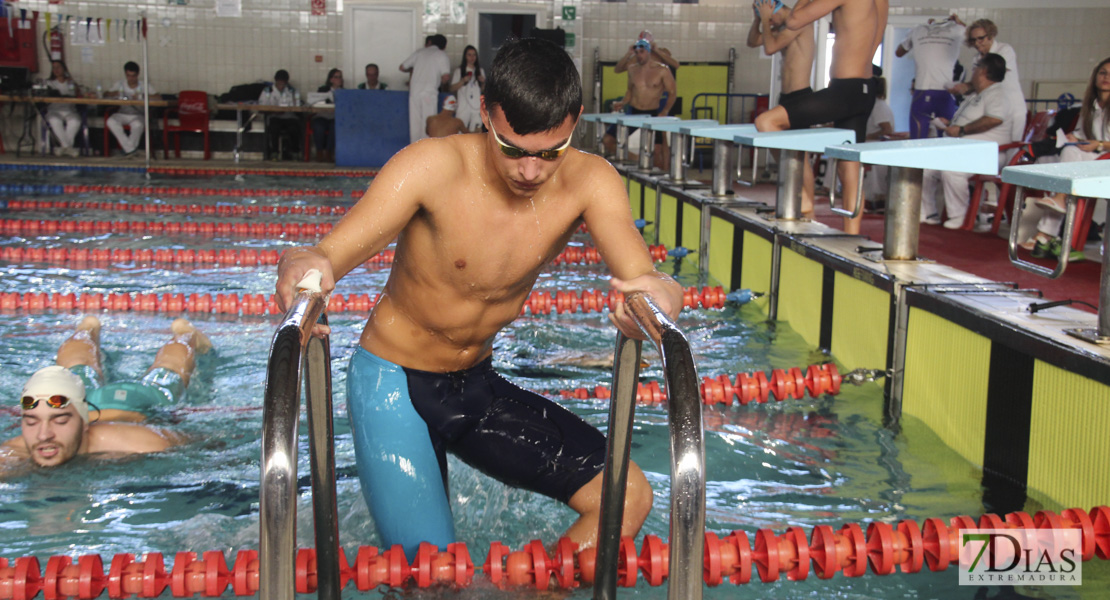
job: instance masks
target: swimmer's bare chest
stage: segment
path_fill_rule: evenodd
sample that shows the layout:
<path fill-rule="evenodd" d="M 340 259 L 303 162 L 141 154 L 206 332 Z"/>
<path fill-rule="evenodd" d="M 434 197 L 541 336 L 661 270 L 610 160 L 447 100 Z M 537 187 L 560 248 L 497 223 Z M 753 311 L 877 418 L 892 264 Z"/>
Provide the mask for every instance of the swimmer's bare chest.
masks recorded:
<path fill-rule="evenodd" d="M 400 236 L 395 260 L 383 301 L 369 320 L 362 344 L 372 352 L 404 366 L 432 371 L 465 369 L 488 355 L 496 333 L 519 315 L 520 308 L 543 268 L 562 250 L 577 224 L 579 213 L 568 203 L 558 207 L 549 195 L 532 199 L 518 198 L 491 206 L 482 199 L 462 192 L 428 212 L 417 215 Z"/>

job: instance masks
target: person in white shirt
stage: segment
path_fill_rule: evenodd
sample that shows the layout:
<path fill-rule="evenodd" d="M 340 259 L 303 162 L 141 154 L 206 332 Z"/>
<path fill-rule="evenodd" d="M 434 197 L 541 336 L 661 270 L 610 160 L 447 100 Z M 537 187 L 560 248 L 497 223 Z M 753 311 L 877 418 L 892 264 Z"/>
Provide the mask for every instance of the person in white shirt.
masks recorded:
<path fill-rule="evenodd" d="M 469 45 L 465 48 L 462 61 L 459 67 L 454 70 L 449 88 L 449 91 L 457 96 L 458 107 L 455 113 L 455 117 L 463 121 L 467 129 L 472 132 L 479 131 L 482 126 L 482 122 L 480 114 L 480 101 L 485 80 L 485 75 L 480 65 L 477 50 L 474 46 Z"/>
<path fill-rule="evenodd" d="M 116 138 L 125 155 L 129 156 L 134 154 L 137 150 L 145 129 L 142 106 L 125 105 L 107 118 L 106 126 Z M 152 85 L 144 89 L 139 79 L 140 68 L 138 64 L 133 61 L 129 61 L 124 65 L 125 79 L 116 82 L 106 94 L 107 97 L 129 100 L 142 100 L 148 96 L 157 94 Z M 129 133 L 124 129 L 129 126 Z"/>
<path fill-rule="evenodd" d="M 927 23 L 915 27 L 896 49 L 895 54 L 899 58 L 912 52 L 915 65 L 914 89 L 910 112 L 909 136 L 913 139 L 929 137 L 930 123 L 935 116 L 950 120 L 956 111 L 956 100 L 946 88 L 950 85 L 953 75 L 953 69 L 958 59 L 966 27 L 954 13 L 948 18 L 939 22 L 932 19 Z"/>
<path fill-rule="evenodd" d="M 302 141 L 301 129 L 302 123 L 299 113 L 289 112 L 284 113 L 268 113 L 266 120 L 266 129 L 268 141 L 268 154 L 273 155 L 278 153 L 280 139 L 283 135 L 289 139 L 289 145 L 282 148 L 280 159 L 290 160 L 295 152 L 301 147 Z M 274 83 L 263 90 L 258 101 L 259 105 L 270 106 L 285 106 L 294 107 L 302 105 L 300 95 L 296 88 L 289 84 L 289 73 L 282 68 L 274 74 Z"/>
<path fill-rule="evenodd" d="M 446 37 L 440 34 L 434 34 L 426 38 L 424 47 L 411 54 L 398 68 L 403 72 L 410 73 L 409 96 L 410 143 L 427 137 L 425 129 L 427 118 L 437 114 L 439 88 L 448 83 L 451 75 L 450 61 L 444 49 L 447 43 Z"/>
<path fill-rule="evenodd" d="M 1015 51 L 1010 45 L 996 40 L 998 33 L 998 27 L 991 21 L 987 19 L 979 19 L 967 27 L 965 44 L 979 52 L 973 63 L 973 69 L 988 54 L 995 54 L 1000 56 L 1006 61 L 1007 69 L 1003 83 L 1011 93 L 1019 95 L 1024 103 L 1024 93 L 1021 86 L 1016 55 Z M 953 94 L 964 95 L 970 90 L 969 82 L 953 84 L 949 89 Z"/>
<path fill-rule="evenodd" d="M 974 93 L 967 95 L 950 122 L 940 120 L 946 125 L 942 132 L 947 136 L 992 141 L 1001 145 L 1014 141 L 1014 130 L 1020 131 L 1024 125 L 1025 113 L 1024 103 L 1021 98 L 1015 96 L 1000 83 L 1007 76 L 1005 61 L 1000 55 L 988 54 L 981 58 L 971 75 L 970 88 Z M 948 171 L 925 170 L 922 188 L 922 223 L 939 224 L 939 215 L 935 201 L 936 181 L 942 182 L 944 193 L 944 205 L 948 218 L 943 224 L 946 229 L 958 229 L 963 225 L 969 202 L 969 180 L 972 174 Z"/>
<path fill-rule="evenodd" d="M 59 141 L 60 146 L 54 149 L 54 155 L 79 156 L 78 150 L 73 147 L 76 137 L 82 126 L 82 120 L 74 104 L 58 103 L 51 103 L 47 105 L 45 119 Z M 52 75 L 45 84 L 50 88 L 57 91 L 59 96 L 66 97 L 74 97 L 78 95 L 78 87 L 68 70 L 63 60 L 51 60 Z"/>
<path fill-rule="evenodd" d="M 1059 160 L 1063 162 L 1093 161 L 1110 151 L 1110 58 L 1106 58 L 1096 65 L 1083 98 L 1076 131 L 1066 135 L 1068 144 L 1062 148 Z M 1059 254 L 1062 250 L 1058 235 L 1066 211 L 1065 194 L 1049 194 L 1035 202 L 1046 212 L 1039 221 L 1035 238 L 1022 246 L 1033 251 L 1033 256 L 1038 258 Z M 1068 260 L 1074 261 L 1083 259 L 1082 251 L 1073 251 Z"/>

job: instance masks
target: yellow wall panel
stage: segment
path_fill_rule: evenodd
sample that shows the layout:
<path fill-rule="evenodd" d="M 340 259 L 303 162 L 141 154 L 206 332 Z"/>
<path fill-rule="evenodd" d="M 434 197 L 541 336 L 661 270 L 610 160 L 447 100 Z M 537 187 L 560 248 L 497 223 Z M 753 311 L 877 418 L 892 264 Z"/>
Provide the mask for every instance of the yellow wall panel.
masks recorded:
<path fill-rule="evenodd" d="M 733 224 L 721 218 L 713 216 L 710 223 L 709 276 L 720 282 L 727 293 L 731 288 L 731 281 L 733 261 L 734 235 L 740 234 Z"/>
<path fill-rule="evenodd" d="M 887 292 L 870 284 L 837 271 L 834 284 L 831 353 L 848 369 L 864 368 L 873 369 L 884 369 L 886 364 L 890 308 L 890 297 Z"/>
<path fill-rule="evenodd" d="M 788 248 L 784 247 L 781 252 L 780 279 L 778 303 L 778 319 L 789 323 L 792 329 L 800 335 L 808 344 L 815 346 L 819 345 L 822 293 L 822 282 L 823 266 Z"/>
<path fill-rule="evenodd" d="M 918 417 L 948 445 L 973 464 L 982 466 L 991 343 L 989 339 L 924 310 L 910 308 L 903 391 L 902 413 Z"/>
<path fill-rule="evenodd" d="M 1031 495 L 1052 499 L 1061 507 L 1077 507 L 1085 509 L 1110 502 L 1110 387 L 1098 382 L 1038 360 L 1034 364 L 1028 481 Z"/>
<path fill-rule="evenodd" d="M 701 227 L 700 223 L 701 215 L 701 208 L 689 203 L 682 203 L 683 214 L 682 221 L 682 246 L 690 250 L 695 251 L 699 249 L 701 236 Z M 697 262 L 697 255 L 693 255 L 688 258 Z"/>
<path fill-rule="evenodd" d="M 743 254 L 740 287 L 764 294 L 761 298 L 752 301 L 766 314 L 770 288 L 772 245 L 770 241 L 749 232 L 742 232 L 743 237 Z"/>
<path fill-rule="evenodd" d="M 632 214 L 634 219 L 643 218 L 641 208 L 642 186 L 637 180 L 629 180 L 628 186 L 629 192 L 629 200 Z"/>
<path fill-rule="evenodd" d="M 678 200 L 675 196 L 664 193 L 661 196 L 661 201 L 660 222 L 657 226 L 659 231 L 659 243 L 668 248 L 672 248 L 676 246 L 677 234 L 677 220 L 679 204 Z"/>

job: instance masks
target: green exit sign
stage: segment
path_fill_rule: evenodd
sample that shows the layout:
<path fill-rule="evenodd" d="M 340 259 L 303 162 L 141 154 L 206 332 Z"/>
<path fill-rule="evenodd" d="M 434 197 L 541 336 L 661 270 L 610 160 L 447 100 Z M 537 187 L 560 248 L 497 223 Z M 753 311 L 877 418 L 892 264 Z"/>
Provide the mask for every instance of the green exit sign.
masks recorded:
<path fill-rule="evenodd" d="M 562 19 L 564 20 L 571 21 L 576 20 L 576 6 L 562 6 Z"/>

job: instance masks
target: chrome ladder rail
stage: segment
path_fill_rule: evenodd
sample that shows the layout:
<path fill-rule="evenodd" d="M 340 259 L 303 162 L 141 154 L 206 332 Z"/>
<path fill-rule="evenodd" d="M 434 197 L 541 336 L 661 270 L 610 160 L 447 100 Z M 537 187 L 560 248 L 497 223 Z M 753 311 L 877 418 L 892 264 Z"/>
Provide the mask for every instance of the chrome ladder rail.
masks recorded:
<path fill-rule="evenodd" d="M 318 320 L 326 325 L 326 298 L 322 293 L 300 290 L 274 336 L 269 357 L 263 409 L 262 462 L 260 496 L 259 597 L 271 600 L 295 600 L 295 582 L 297 469 L 297 437 L 301 376 L 306 368 L 305 386 L 310 444 L 317 570 L 317 597 L 336 600 L 340 598 L 339 552 L 331 391 L 329 338 L 314 338 L 310 332 Z"/>
<path fill-rule="evenodd" d="M 697 374 L 688 342 L 672 321 L 644 293 L 631 293 L 625 299 L 626 307 L 641 329 L 656 346 L 662 357 L 668 401 L 668 416 L 671 434 L 671 502 L 668 600 L 700 600 L 703 590 L 704 531 L 706 509 L 704 432 Z M 604 473 L 596 559 L 594 600 L 611 600 L 616 598 L 618 556 L 631 442 L 631 435 L 642 343 L 618 333 L 614 364 L 613 392 L 611 401 L 606 465 Z"/>

